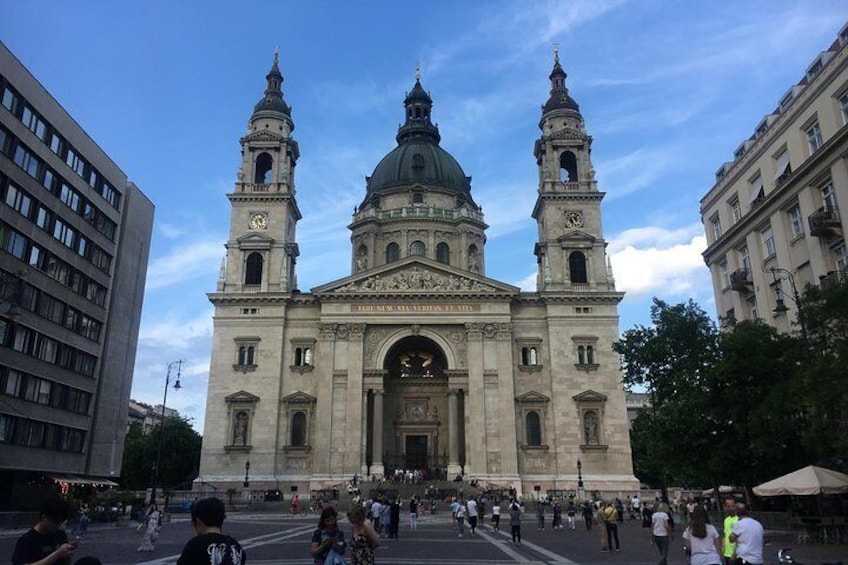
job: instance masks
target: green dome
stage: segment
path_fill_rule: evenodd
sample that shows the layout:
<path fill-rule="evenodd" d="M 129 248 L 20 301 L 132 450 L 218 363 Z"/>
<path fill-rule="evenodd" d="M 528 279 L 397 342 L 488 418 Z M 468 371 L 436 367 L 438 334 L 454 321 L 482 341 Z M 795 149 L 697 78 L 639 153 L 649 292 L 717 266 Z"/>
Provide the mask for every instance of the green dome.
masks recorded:
<path fill-rule="evenodd" d="M 383 158 L 375 169 L 368 182 L 368 193 L 372 195 L 415 183 L 465 194 L 470 193 L 470 179 L 466 176 L 458 162 L 446 151 L 432 141 L 423 139 L 412 140 L 402 143 Z"/>

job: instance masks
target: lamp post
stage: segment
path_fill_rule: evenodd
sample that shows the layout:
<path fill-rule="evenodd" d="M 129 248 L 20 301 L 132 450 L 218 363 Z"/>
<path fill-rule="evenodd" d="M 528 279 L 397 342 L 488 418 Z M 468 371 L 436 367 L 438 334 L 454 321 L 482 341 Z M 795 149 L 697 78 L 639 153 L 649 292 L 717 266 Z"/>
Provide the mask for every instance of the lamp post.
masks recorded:
<path fill-rule="evenodd" d="M 164 425 L 168 388 L 171 381 L 171 372 L 176 365 L 176 381 L 173 387 L 176 391 L 181 388 L 180 381 L 181 368 L 182 360 L 169 362 L 167 371 L 159 428 L 159 434 L 157 450 L 156 463 L 154 469 L 154 477 L 152 493 L 152 502 L 156 501 L 156 491 L 159 485 L 160 477 L 161 454 L 162 450 L 164 433 Z"/>
<path fill-rule="evenodd" d="M 582 501 L 584 498 L 584 484 L 582 476 L 582 463 L 579 456 L 577 461 L 578 479 L 578 498 Z"/>
<path fill-rule="evenodd" d="M 788 308 L 785 304 L 783 297 L 784 295 L 780 283 L 781 278 L 789 281 L 792 294 L 790 297 L 796 305 L 797 309 L 797 317 L 800 328 L 802 341 L 806 341 L 807 337 L 805 321 L 803 309 L 800 297 L 792 273 L 787 269 L 776 267 L 771 267 L 767 270 L 772 274 L 774 280 L 776 299 L 776 305 L 774 311 L 775 314 L 780 314 L 788 312 Z"/>
<path fill-rule="evenodd" d="M 245 479 L 243 484 L 244 488 L 249 488 L 249 475 L 250 463 L 248 458 L 245 463 Z"/>

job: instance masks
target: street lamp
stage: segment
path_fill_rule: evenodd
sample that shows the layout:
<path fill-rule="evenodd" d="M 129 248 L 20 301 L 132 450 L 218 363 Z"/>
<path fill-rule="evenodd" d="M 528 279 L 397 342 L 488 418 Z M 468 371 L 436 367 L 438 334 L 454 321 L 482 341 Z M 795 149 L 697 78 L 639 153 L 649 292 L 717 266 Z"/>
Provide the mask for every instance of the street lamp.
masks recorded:
<path fill-rule="evenodd" d="M 802 340 L 806 341 L 807 335 L 804 315 L 801 300 L 791 271 L 783 268 L 775 267 L 771 267 L 767 270 L 773 275 L 776 298 L 776 305 L 773 313 L 779 315 L 788 312 L 789 308 L 785 305 L 784 296 L 780 283 L 781 278 L 789 281 L 792 294 L 790 297 L 796 305 L 797 309 L 797 317 L 800 328 Z"/>
<path fill-rule="evenodd" d="M 248 458 L 245 463 L 245 479 L 243 484 L 244 488 L 249 488 L 249 475 L 250 463 Z"/>
<path fill-rule="evenodd" d="M 578 476 L 578 489 L 583 489 L 584 485 L 582 477 L 582 463 L 580 459 L 578 458 L 577 462 Z"/>
<path fill-rule="evenodd" d="M 159 485 L 160 475 L 160 467 L 164 433 L 164 425 L 168 388 L 171 381 L 171 374 L 174 366 L 177 366 L 175 383 L 173 387 L 176 391 L 181 388 L 180 382 L 181 368 L 182 360 L 169 362 L 166 377 L 159 429 L 159 434 L 157 450 L 156 464 L 154 468 L 154 477 L 152 493 L 152 501 L 155 502 L 156 498 L 156 490 Z"/>

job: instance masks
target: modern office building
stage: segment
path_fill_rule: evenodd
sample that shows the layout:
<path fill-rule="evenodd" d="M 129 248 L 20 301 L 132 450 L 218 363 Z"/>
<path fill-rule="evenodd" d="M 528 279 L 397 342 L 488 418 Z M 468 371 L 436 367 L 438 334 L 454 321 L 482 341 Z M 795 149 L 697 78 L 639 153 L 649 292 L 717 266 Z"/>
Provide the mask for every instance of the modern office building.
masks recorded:
<path fill-rule="evenodd" d="M 775 109 L 760 120 L 751 136 L 739 145 L 732 160 L 722 165 L 716 173 L 716 183 L 701 200 L 701 213 L 708 243 L 704 258 L 711 270 L 718 315 L 724 319 L 761 319 L 783 332 L 798 331 L 796 297 L 806 285 L 832 285 L 848 277 L 848 253 L 845 240 L 845 227 L 848 223 L 848 28 L 846 24 L 832 44 L 814 58 L 799 81 L 784 93 Z"/>
<path fill-rule="evenodd" d="M 119 477 L 153 219 L 153 204 L 1 42 L 0 45 L 0 278 L 0 467 L 0 507 L 14 507 L 28 496 L 27 487 L 58 475 L 66 482 L 103 481 Z"/>
<path fill-rule="evenodd" d="M 542 109 L 534 154 L 539 178 L 528 179 L 527 189 L 537 194 L 535 208 L 525 212 L 537 223 L 538 292 L 528 292 L 486 276 L 486 222 L 471 190 L 471 178 L 441 144 L 440 130 L 431 120 L 433 101 L 418 79 L 403 101 L 403 118 L 394 149 L 377 162 L 351 220 L 350 276 L 299 292 L 296 279 L 298 204 L 294 169 L 300 156 L 291 111 L 280 89 L 283 78 L 276 61 L 267 77 L 267 87 L 240 142 L 241 167 L 230 200 L 231 221 L 226 260 L 215 292 L 208 295 L 215 308 L 212 353 L 199 484 L 240 489 L 249 463 L 251 488 L 307 491 L 337 484 L 354 476 L 380 476 L 399 468 L 424 470 L 430 476 L 463 476 L 487 485 L 527 492 L 577 488 L 581 465 L 586 489 L 623 492 L 639 488 L 633 472 L 625 397 L 613 342 L 618 338 L 618 304 L 624 295 L 615 288 L 602 231 L 600 192 L 590 156 L 591 142 L 578 106 L 566 87 L 566 74 L 556 57 L 550 77 L 550 93 Z"/>

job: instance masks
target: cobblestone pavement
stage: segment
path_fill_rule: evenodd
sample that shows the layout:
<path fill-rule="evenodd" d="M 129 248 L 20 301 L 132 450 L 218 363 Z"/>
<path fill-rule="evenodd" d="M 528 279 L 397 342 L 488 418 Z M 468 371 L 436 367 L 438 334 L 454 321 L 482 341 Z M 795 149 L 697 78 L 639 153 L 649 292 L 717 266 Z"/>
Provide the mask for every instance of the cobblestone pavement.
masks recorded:
<path fill-rule="evenodd" d="M 399 540 L 384 540 L 376 555 L 379 564 L 412 565 L 504 564 L 508 563 L 574 565 L 619 564 L 636 565 L 654 565 L 659 557 L 649 538 L 636 522 L 625 523 L 619 528 L 621 552 L 601 552 L 597 528 L 588 533 L 580 523 L 575 531 L 563 530 L 551 531 L 549 527 L 539 533 L 535 520 L 527 516 L 522 525 L 522 545 L 512 545 L 508 531 L 494 531 L 488 522 L 472 536 L 468 527 L 463 538 L 459 538 L 447 514 L 420 517 L 418 531 L 410 531 L 406 521 L 402 521 Z M 237 538 L 247 550 L 249 564 L 310 565 L 309 544 L 318 517 L 292 517 L 275 514 L 240 513 L 230 516 L 225 523 L 225 532 Z M 176 518 L 172 523 L 164 525 L 155 551 L 150 553 L 135 552 L 141 537 L 131 528 L 93 527 L 78 549 L 75 559 L 87 555 L 97 556 L 106 564 L 137 564 L 160 565 L 175 563 L 183 544 L 194 534 L 186 518 Z M 844 546 L 797 546 L 793 555 L 806 565 L 817 565 L 826 559 L 845 558 L 848 547 Z M 2 532 L 0 538 L 0 563 L 9 558 L 19 532 Z M 675 535 L 671 545 L 668 565 L 686 565 L 680 535 Z M 766 548 L 767 564 L 776 563 L 777 548 L 787 546 L 788 538 L 771 535 L 773 540 Z M 351 526 L 342 518 L 342 527 L 348 537 Z"/>

